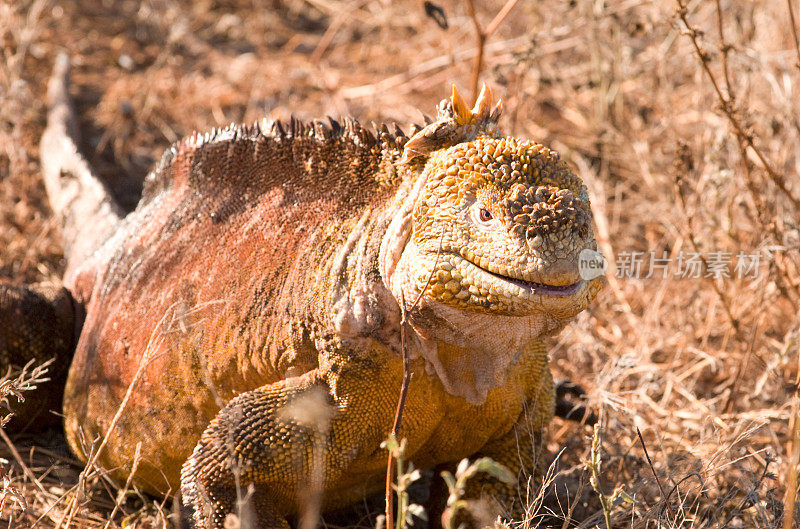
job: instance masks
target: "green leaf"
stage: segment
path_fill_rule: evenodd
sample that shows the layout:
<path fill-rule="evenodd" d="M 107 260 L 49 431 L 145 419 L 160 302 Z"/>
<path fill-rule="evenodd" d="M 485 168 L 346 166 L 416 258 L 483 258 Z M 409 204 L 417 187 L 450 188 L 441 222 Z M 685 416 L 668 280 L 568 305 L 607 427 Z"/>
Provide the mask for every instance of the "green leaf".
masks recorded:
<path fill-rule="evenodd" d="M 487 473 L 506 484 L 515 484 L 517 481 L 516 477 L 508 470 L 508 468 L 488 457 L 478 459 L 473 465 L 478 470 Z"/>
<path fill-rule="evenodd" d="M 386 449 L 393 453 L 394 453 L 401 447 L 398 443 L 396 438 L 393 433 L 390 433 L 386 439 L 380 444 L 381 448 Z"/>
<path fill-rule="evenodd" d="M 421 478 L 421 472 L 418 470 L 414 470 L 411 472 L 406 473 L 404 477 L 407 483 L 411 483 Z"/>
<path fill-rule="evenodd" d="M 469 466 L 469 461 L 466 457 L 459 462 L 459 463 L 456 470 L 456 477 L 460 477 L 465 474 L 468 470 Z"/>
<path fill-rule="evenodd" d="M 627 493 L 620 487 L 615 490 L 612 496 L 612 501 L 615 503 L 621 500 L 630 503 L 635 503 L 635 500 Z"/>
<path fill-rule="evenodd" d="M 422 520 L 428 520 L 428 517 L 424 507 L 418 504 L 411 504 L 407 506 L 407 511 L 409 515 L 409 521 L 410 523 L 410 516 L 415 516 L 416 517 Z"/>
<path fill-rule="evenodd" d="M 452 473 L 446 471 L 442 471 L 440 475 L 445 482 L 451 494 L 454 490 L 456 486 L 456 480 Z"/>

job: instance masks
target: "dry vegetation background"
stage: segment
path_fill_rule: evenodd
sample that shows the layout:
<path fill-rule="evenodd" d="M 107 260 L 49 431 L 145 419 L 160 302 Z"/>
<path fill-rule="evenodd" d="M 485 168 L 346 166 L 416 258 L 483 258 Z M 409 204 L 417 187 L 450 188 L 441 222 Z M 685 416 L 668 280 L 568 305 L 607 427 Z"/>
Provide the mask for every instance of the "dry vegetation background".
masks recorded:
<path fill-rule="evenodd" d="M 797 397 L 800 283 L 800 120 L 800 64 L 788 1 L 690 0 L 681 20 L 677 1 L 577 0 L 559 2 L 520 1 L 488 40 L 482 76 L 505 102 L 504 133 L 532 138 L 558 149 L 589 186 L 602 252 L 611 257 L 634 251 L 666 253 L 675 259 L 682 252 L 759 253 L 762 263 L 756 279 L 722 278 L 613 278 L 596 305 L 553 341 L 554 373 L 583 385 L 603 417 L 600 479 L 616 527 L 786 527 L 800 515 L 787 516 L 800 439 L 791 454 L 790 435 L 800 436 Z M 476 40 L 466 1 L 441 0 L 449 27 L 442 30 L 418 1 L 360 0 L 186 1 L 81 0 L 73 2 L 0 0 L 0 278 L 20 282 L 58 279 L 61 269 L 58 226 L 51 221 L 40 175 L 38 141 L 45 122 L 44 87 L 57 51 L 69 51 L 74 67 L 72 90 L 80 116 L 84 152 L 129 208 L 144 176 L 166 146 L 191 131 L 269 116 L 275 118 L 353 115 L 364 121 L 421 121 L 419 109 L 429 114 L 454 82 L 468 94 Z M 0 444 L 0 525 L 62 527 L 70 500 L 80 507 L 69 527 L 163 527 L 169 523 L 170 504 L 117 490 L 92 472 L 85 476 L 86 494 L 75 495 L 81 465 L 69 456 L 60 433 L 6 435 L 11 437 Z M 529 525 L 541 520 L 553 527 L 593 527 L 604 523 L 583 462 L 589 457 L 592 429 L 556 420 L 550 428 L 549 452 L 559 470 L 541 507 L 534 501 Z M 485 28 L 504 3 L 491 1 L 476 3 L 476 17 Z M 352 514 L 328 524 L 374 524 L 368 514 Z"/>

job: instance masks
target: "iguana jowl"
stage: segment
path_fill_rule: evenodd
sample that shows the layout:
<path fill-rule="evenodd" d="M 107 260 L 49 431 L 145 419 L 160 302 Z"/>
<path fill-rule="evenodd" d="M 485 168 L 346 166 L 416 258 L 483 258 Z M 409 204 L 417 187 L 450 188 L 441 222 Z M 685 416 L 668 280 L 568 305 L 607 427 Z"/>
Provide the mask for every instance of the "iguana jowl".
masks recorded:
<path fill-rule="evenodd" d="M 553 385 L 542 340 L 588 306 L 600 287 L 601 279 L 581 280 L 576 263 L 581 249 L 596 249 L 586 188 L 554 152 L 534 142 L 502 136 L 497 127 L 500 110 L 486 88 L 471 111 L 456 92 L 439 106 L 437 120 L 407 138 L 399 129 L 370 131 L 355 122 L 266 123 L 189 136 L 169 149 L 147 180 L 138 209 L 124 217 L 78 156 L 65 128 L 71 118 L 65 97 L 66 67 L 62 62 L 50 88 L 55 107 L 42 145 L 48 191 L 55 212 L 63 220 L 67 263 L 63 290 L 47 291 L 36 298 L 61 316 L 52 332 L 75 325 L 77 340 L 62 402 L 67 436 L 75 453 L 87 459 L 93 439 L 109 438 L 97 462 L 123 477 L 129 471 L 137 442 L 143 455 L 134 479 L 142 489 L 158 494 L 180 489 L 195 527 L 219 529 L 236 509 L 237 494 L 252 484 L 251 508 L 261 527 L 287 527 L 286 517 L 299 513 L 314 461 L 314 443 L 322 439 L 322 506 L 327 509 L 349 503 L 382 486 L 387 454 L 379 446 L 390 429 L 403 376 L 400 346 L 401 303 L 408 318 L 406 343 L 412 374 L 400 435 L 408 440 L 407 454 L 419 467 L 447 464 L 468 456 L 488 455 L 520 475 L 536 475 L 541 434 L 553 414 Z M 56 346 L 20 340 L 30 328 L 21 315 L 34 304 L 12 287 L 1 286 L 1 318 L 15 323 L 0 345 L 0 361 L 47 356 Z M 513 510 L 516 488 L 484 479 L 470 493 L 491 495 Z M 66 362 L 72 348 L 71 336 L 60 344 Z"/>

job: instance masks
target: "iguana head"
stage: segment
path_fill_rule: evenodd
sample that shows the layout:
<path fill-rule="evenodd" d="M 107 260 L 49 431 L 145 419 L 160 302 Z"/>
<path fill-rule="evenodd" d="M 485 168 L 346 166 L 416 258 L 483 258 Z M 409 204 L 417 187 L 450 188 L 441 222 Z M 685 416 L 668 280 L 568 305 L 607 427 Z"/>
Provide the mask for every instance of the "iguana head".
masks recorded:
<path fill-rule="evenodd" d="M 397 272 L 405 286 L 403 297 L 408 298 L 412 292 L 422 292 L 422 302 L 435 302 L 467 312 L 514 316 L 548 315 L 558 320 L 570 318 L 586 308 L 600 288 L 601 278 L 584 280 L 579 273 L 578 258 L 583 249 L 597 250 L 591 224 L 591 212 L 586 187 L 556 152 L 532 141 L 501 136 L 496 127 L 500 104 L 491 108 L 491 93 L 485 87 L 472 111 L 455 90 L 451 98 L 442 102 L 438 120 L 413 136 L 405 147 L 406 163 L 424 163 L 421 176 L 423 181 L 414 200 L 410 237 Z"/>
<path fill-rule="evenodd" d="M 490 390 L 502 383 L 520 355 L 541 354 L 540 338 L 561 328 L 567 321 L 586 308 L 602 286 L 603 276 L 584 279 L 579 271 L 579 257 L 584 250 L 596 250 L 587 191 L 582 182 L 553 151 L 532 141 L 501 136 L 497 128 L 500 105 L 492 106 L 490 91 L 485 87 L 471 111 L 454 89 L 452 97 L 439 105 L 439 119 L 415 134 L 406 144 L 401 161 L 414 184 L 397 196 L 400 203 L 381 245 L 381 275 L 414 331 L 406 341 L 411 358 L 424 358 L 427 371 L 436 373 L 446 391 L 476 405 L 484 402 Z"/>

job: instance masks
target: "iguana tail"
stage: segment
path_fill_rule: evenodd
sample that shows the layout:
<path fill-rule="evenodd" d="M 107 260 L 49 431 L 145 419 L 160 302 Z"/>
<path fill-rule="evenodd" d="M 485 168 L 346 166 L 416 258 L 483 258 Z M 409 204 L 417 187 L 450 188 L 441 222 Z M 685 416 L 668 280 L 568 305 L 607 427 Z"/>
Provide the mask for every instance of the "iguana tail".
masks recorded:
<path fill-rule="evenodd" d="M 56 59 L 54 71 L 48 86 L 48 98 L 49 108 L 47 126 L 40 143 L 40 156 L 45 185 L 51 208 L 61 224 L 66 265 L 65 277 L 69 277 L 72 270 L 83 262 L 109 235 L 124 214 L 104 184 L 94 173 L 78 149 L 78 132 L 74 110 L 68 93 L 69 61 L 67 55 L 61 54 Z"/>
<path fill-rule="evenodd" d="M 6 426 L 13 434 L 26 426 L 39 427 L 61 420 L 56 413 L 60 410 L 66 376 L 83 320 L 83 308 L 66 288 L 58 284 L 15 285 L 0 281 L 0 376 L 16 372 L 33 363 L 39 365 L 52 358 L 45 376 L 50 380 L 23 394 L 24 401 L 12 396 L 0 401 L 15 414 Z M 49 109 L 47 126 L 40 143 L 42 171 L 51 208 L 61 223 L 66 264 L 65 279 L 69 282 L 70 276 L 108 236 L 122 216 L 121 210 L 103 184 L 93 173 L 88 164 L 78 151 L 76 119 L 68 94 L 69 61 L 65 54 L 57 58 L 53 74 L 48 87 Z M 0 407 L 0 426 L 8 413 Z"/>

